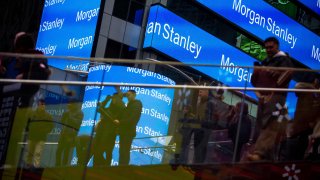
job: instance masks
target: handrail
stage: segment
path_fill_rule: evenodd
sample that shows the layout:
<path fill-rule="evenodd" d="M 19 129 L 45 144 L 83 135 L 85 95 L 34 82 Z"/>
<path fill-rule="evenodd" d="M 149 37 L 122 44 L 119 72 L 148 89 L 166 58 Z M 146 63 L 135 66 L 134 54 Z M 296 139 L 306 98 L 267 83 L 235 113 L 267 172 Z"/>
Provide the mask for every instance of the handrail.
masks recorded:
<path fill-rule="evenodd" d="M 0 79 L 0 83 L 17 83 L 36 84 L 57 85 L 73 85 L 94 86 L 123 86 L 123 84 L 121 83 L 107 82 L 90 82 L 68 81 L 46 80 L 32 80 L 10 79 Z M 188 85 L 167 85 L 157 84 L 135 83 L 127 83 L 124 85 L 129 86 L 149 87 L 158 88 L 172 88 L 177 89 L 181 88 L 196 89 L 203 89 L 216 90 L 221 89 L 221 86 L 210 86 Z M 297 89 L 277 88 L 273 88 L 251 87 L 232 87 L 226 86 L 222 88 L 225 90 L 237 90 L 258 91 L 266 91 L 287 92 L 306 92 L 319 93 L 320 89 Z"/>
<path fill-rule="evenodd" d="M 91 61 L 95 62 L 114 63 L 121 63 L 134 64 L 132 63 L 139 64 L 155 64 L 164 65 L 164 64 L 168 65 L 189 66 L 197 66 L 224 67 L 232 67 L 258 69 L 280 70 L 300 71 L 309 72 L 320 72 L 320 69 L 297 68 L 281 67 L 274 67 L 252 66 L 234 66 L 217 64 L 205 63 L 185 63 L 174 61 L 146 61 L 146 59 L 141 60 L 137 59 L 127 59 L 105 58 L 99 58 L 93 57 L 87 58 L 71 56 L 52 56 L 36 55 L 32 54 L 14 53 L 0 52 L 0 57 L 3 56 L 13 57 L 30 58 L 38 58 L 57 59 L 61 59 L 66 60 L 64 59 L 79 61 Z"/>
<path fill-rule="evenodd" d="M 165 64 L 162 62 L 158 60 L 150 58 L 145 58 L 148 60 L 155 62 L 161 62 L 161 64 L 165 65 L 175 70 L 184 76 L 192 82 L 193 82 L 194 85 L 199 85 L 199 84 L 195 82 L 192 78 L 182 71 L 175 67 L 169 64 Z"/>

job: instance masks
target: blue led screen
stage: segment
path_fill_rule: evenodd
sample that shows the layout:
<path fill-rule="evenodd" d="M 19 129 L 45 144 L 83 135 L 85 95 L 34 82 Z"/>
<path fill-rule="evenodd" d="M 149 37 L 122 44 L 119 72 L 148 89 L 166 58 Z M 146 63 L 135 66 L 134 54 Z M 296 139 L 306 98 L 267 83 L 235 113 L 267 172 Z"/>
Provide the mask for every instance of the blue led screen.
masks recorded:
<path fill-rule="evenodd" d="M 222 41 L 210 34 L 204 31 L 161 6 L 158 5 L 151 7 L 145 35 L 144 48 L 151 47 L 171 57 L 184 63 L 201 64 L 211 64 L 218 65 L 217 67 L 199 66 L 192 66 L 192 67 L 229 86 L 242 87 L 252 87 L 251 82 L 252 69 L 240 68 L 236 66 L 252 66 L 255 59 L 241 51 Z M 293 115 L 296 103 L 296 97 L 291 95 L 287 100 L 290 116 L 293 117 Z M 246 94 L 256 99 L 256 95 L 251 91 L 247 91 Z M 295 82 L 291 81 L 290 88 L 294 87 Z"/>
<path fill-rule="evenodd" d="M 171 57 L 184 63 L 218 65 L 217 67 L 209 66 L 194 66 L 192 67 L 230 86 L 251 86 L 250 81 L 252 73 L 249 69 L 236 67 L 239 66 L 252 66 L 255 59 L 248 55 L 204 31 L 161 6 L 157 5 L 152 7 L 150 11 L 145 36 L 144 47 L 151 47 Z"/>
<path fill-rule="evenodd" d="M 320 15 L 320 0 L 296 0 L 303 4 L 310 9 L 319 15 Z"/>
<path fill-rule="evenodd" d="M 280 42 L 280 49 L 290 54 L 290 56 L 309 67 L 313 69 L 320 69 L 320 40 L 319 36 L 313 33 L 301 25 L 267 3 L 262 0 L 255 0 L 254 2 L 247 0 L 224 0 L 223 2 L 219 0 L 198 0 L 196 1 L 240 27 L 244 30 L 263 40 L 268 37 L 273 36 L 278 38 Z"/>
<path fill-rule="evenodd" d="M 109 65 L 99 65 L 89 68 L 88 82 L 115 82 L 124 84 L 119 88 L 123 93 L 133 88 L 137 93 L 136 99 L 141 100 L 143 107 L 142 114 L 136 129 L 137 136 L 135 138 L 132 145 L 130 164 L 140 165 L 151 164 L 158 164 L 162 162 L 164 148 L 160 148 L 167 143 L 167 137 L 172 105 L 174 96 L 174 89 L 164 88 L 134 87 L 127 86 L 126 83 L 139 83 L 156 84 L 175 85 L 175 82 L 169 78 L 160 74 L 138 68 Z M 100 117 L 100 113 L 96 113 L 97 107 L 97 103 L 104 100 L 107 95 L 111 95 L 116 92 L 115 88 L 110 86 L 86 86 L 82 109 L 84 117 L 81 127 L 79 131 L 79 135 L 90 135 L 93 127 Z M 118 165 L 118 152 L 119 148 L 118 144 L 116 143 L 113 153 L 112 165 Z M 127 103 L 127 98 L 123 98 L 123 102 Z M 92 166 L 92 161 L 90 161 L 88 166 Z M 117 142 L 120 141 L 117 137 Z"/>
<path fill-rule="evenodd" d="M 100 0 L 92 0 L 88 1 L 84 0 L 59 0 L 55 1 L 51 0 L 46 0 L 45 2 L 36 45 L 37 49 L 42 51 L 46 56 L 67 56 L 86 57 L 90 57 L 95 34 L 97 21 L 100 8 Z M 76 61 L 57 59 L 49 59 L 49 65 L 62 69 L 68 69 L 86 71 L 88 67 L 88 61 Z"/>

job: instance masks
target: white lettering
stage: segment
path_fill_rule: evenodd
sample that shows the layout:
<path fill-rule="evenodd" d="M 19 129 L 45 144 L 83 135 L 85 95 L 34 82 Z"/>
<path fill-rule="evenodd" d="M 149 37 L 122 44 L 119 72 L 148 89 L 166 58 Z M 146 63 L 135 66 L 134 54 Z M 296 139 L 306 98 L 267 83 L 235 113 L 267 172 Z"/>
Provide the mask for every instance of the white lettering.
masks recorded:
<path fill-rule="evenodd" d="M 92 90 L 92 89 L 96 89 L 103 90 L 104 88 L 104 86 L 98 86 L 90 85 L 85 87 L 85 91 Z M 95 82 L 100 83 L 98 81 Z"/>
<path fill-rule="evenodd" d="M 83 120 L 81 124 L 81 127 L 85 127 L 86 126 L 91 127 L 95 125 L 95 121 L 91 119 L 87 120 Z"/>
<path fill-rule="evenodd" d="M 152 108 L 150 111 L 150 115 L 149 113 L 150 116 L 158 119 L 164 122 L 168 125 L 169 122 L 169 118 L 165 113 L 161 113 L 157 111 L 158 110 Z"/>
<path fill-rule="evenodd" d="M 98 71 L 104 71 L 109 72 L 111 70 L 112 66 L 113 65 L 106 64 L 108 65 L 99 65 L 91 67 L 90 66 L 89 73 L 91 72 Z"/>
<path fill-rule="evenodd" d="M 58 4 L 64 4 L 65 0 L 45 0 L 45 5 L 43 6 L 47 7 L 52 6 Z"/>
<path fill-rule="evenodd" d="M 35 48 L 43 52 L 45 56 L 46 55 L 50 55 L 53 56 L 55 53 L 57 46 L 58 45 L 50 45 L 50 44 L 46 47 L 39 47 Z"/>
<path fill-rule="evenodd" d="M 82 11 L 82 10 L 77 12 L 76 18 L 76 22 L 85 20 L 89 21 L 94 17 L 98 16 L 99 12 L 99 9 L 101 8 L 94 8 L 96 9 L 92 9 L 87 11 Z"/>
<path fill-rule="evenodd" d="M 160 131 L 156 131 L 151 128 L 147 126 L 144 127 L 144 132 L 142 132 L 146 135 L 153 136 L 163 136 L 161 132 Z"/>
<path fill-rule="evenodd" d="M 169 106 L 171 102 L 171 98 L 168 96 L 166 95 L 168 94 L 163 94 L 158 91 L 154 89 L 152 89 L 151 92 L 151 96 L 167 103 L 168 103 Z"/>
<path fill-rule="evenodd" d="M 69 70 L 82 71 L 87 72 L 89 65 L 89 63 L 84 63 L 86 64 L 68 64 L 66 67 L 67 70 Z"/>
<path fill-rule="evenodd" d="M 127 72 L 132 73 L 139 74 L 143 77 L 151 77 L 161 80 L 170 84 L 171 85 L 175 85 L 175 82 L 169 78 L 160 74 L 158 74 L 154 72 L 141 69 L 133 67 L 127 67 Z"/>
<path fill-rule="evenodd" d="M 64 21 L 66 19 L 62 18 L 61 19 L 57 18 L 53 21 L 44 21 L 40 26 L 40 30 L 41 32 L 46 31 L 48 31 L 54 29 L 61 29 L 63 27 Z"/>
<path fill-rule="evenodd" d="M 153 33 L 154 34 L 160 36 L 160 33 L 164 39 L 169 41 L 177 46 L 178 46 L 184 49 L 192 54 L 194 59 L 196 59 L 199 57 L 202 47 L 202 46 L 197 43 L 193 41 L 192 42 L 192 37 L 189 35 L 181 35 L 181 32 L 175 32 L 175 29 L 168 24 L 167 23 L 163 25 L 163 33 L 162 30 L 162 26 L 161 24 L 157 22 L 154 25 L 154 22 L 150 22 L 147 26 L 147 31 L 145 31 L 149 34 Z"/>
<path fill-rule="evenodd" d="M 229 57 L 226 58 L 226 60 L 225 60 L 225 56 L 226 55 L 222 54 L 221 62 L 221 66 L 220 68 L 232 74 L 237 77 L 237 81 L 240 82 L 244 81 L 251 82 L 251 79 L 252 73 L 240 67 L 236 67 L 238 66 L 231 62 Z"/>
<path fill-rule="evenodd" d="M 151 157 L 160 160 L 158 161 L 162 161 L 162 155 L 163 154 L 159 153 L 159 151 L 155 149 L 151 150 L 150 147 L 144 147 L 133 145 L 131 145 L 131 152 L 133 151 L 142 153 L 143 154 L 147 155 Z"/>
<path fill-rule="evenodd" d="M 68 48 L 69 49 L 80 47 L 78 48 L 81 49 L 85 46 L 91 44 L 92 44 L 93 40 L 93 37 L 91 36 L 86 36 L 88 37 L 83 37 L 78 39 L 72 38 L 73 39 L 69 39 Z"/>
<path fill-rule="evenodd" d="M 284 27 L 280 27 L 275 20 L 274 20 L 270 17 L 267 18 L 262 16 L 258 13 L 244 4 L 242 4 L 242 0 L 234 0 L 232 5 L 232 9 L 248 19 L 249 24 L 256 24 L 260 27 L 262 28 L 266 28 L 266 30 L 270 32 L 276 36 L 287 42 L 291 47 L 292 50 L 295 46 L 297 41 L 297 37 L 290 33 L 289 29 Z M 267 20 L 267 26 L 266 23 L 266 18 Z"/>
<path fill-rule="evenodd" d="M 85 101 L 82 105 L 82 109 L 81 107 L 82 110 L 88 108 L 93 108 L 97 107 L 97 100 L 93 100 L 95 101 Z"/>
<path fill-rule="evenodd" d="M 319 48 L 314 45 L 313 46 L 311 56 L 311 57 L 320 62 L 320 55 Z"/>

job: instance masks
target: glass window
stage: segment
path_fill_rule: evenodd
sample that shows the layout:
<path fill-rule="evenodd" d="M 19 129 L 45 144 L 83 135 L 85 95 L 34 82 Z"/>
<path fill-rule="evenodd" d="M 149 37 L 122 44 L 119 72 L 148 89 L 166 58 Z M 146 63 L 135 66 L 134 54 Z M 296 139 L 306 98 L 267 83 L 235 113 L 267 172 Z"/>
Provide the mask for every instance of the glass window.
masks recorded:
<path fill-rule="evenodd" d="M 130 7 L 128 19 L 128 21 L 134 24 L 139 25 L 140 25 L 141 27 L 142 23 L 144 8 L 144 4 L 140 3 L 141 2 L 132 1 Z"/>
<path fill-rule="evenodd" d="M 115 41 L 110 39 L 108 39 L 107 45 L 105 53 L 105 57 L 108 58 L 118 58 L 120 57 L 121 47 L 121 43 Z"/>
<path fill-rule="evenodd" d="M 107 43 L 107 45 L 105 53 L 105 57 L 108 58 L 116 58 L 131 59 L 135 59 L 137 49 L 133 47 L 123 44 L 120 43 L 116 41 L 109 39 Z"/>
<path fill-rule="evenodd" d="M 126 0 L 116 0 L 114 6 L 113 12 L 113 16 L 115 16 L 121 19 L 126 20 L 127 18 L 128 12 L 130 1 Z"/>
<path fill-rule="evenodd" d="M 125 0 L 119 0 L 115 1 L 113 12 L 113 16 L 117 17 L 121 19 L 125 20 L 137 25 L 141 25 L 142 23 L 145 0 L 135 0 L 131 1 Z"/>
<path fill-rule="evenodd" d="M 122 49 L 120 57 L 126 59 L 135 59 L 136 54 L 137 50 L 136 48 L 123 44 L 122 45 Z"/>

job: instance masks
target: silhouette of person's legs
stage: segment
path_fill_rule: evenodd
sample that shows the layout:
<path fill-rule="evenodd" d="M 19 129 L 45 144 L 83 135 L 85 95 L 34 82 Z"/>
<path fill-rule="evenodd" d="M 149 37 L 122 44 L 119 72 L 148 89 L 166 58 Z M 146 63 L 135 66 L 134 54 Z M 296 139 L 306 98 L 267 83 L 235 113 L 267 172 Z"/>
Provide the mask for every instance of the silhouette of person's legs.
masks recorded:
<path fill-rule="evenodd" d="M 119 164 L 122 165 L 128 165 L 130 161 L 130 155 L 131 145 L 134 137 L 133 136 L 129 136 L 124 135 L 120 136 L 120 151 Z"/>
<path fill-rule="evenodd" d="M 34 154 L 36 147 L 36 143 L 38 142 L 34 141 L 28 140 L 27 153 L 26 157 L 26 161 L 27 165 L 33 165 L 33 162 Z"/>
<path fill-rule="evenodd" d="M 184 129 L 182 135 L 181 149 L 180 156 L 180 163 L 187 163 L 188 159 L 189 146 L 193 131 L 194 130 L 188 129 Z"/>
<path fill-rule="evenodd" d="M 76 137 L 67 137 L 66 135 L 62 135 L 63 138 L 60 138 L 58 145 L 58 147 L 56 153 L 56 166 L 63 166 L 70 165 L 69 162 L 70 154 L 71 150 L 74 146 L 74 144 L 73 139 Z"/>
<path fill-rule="evenodd" d="M 104 165 L 109 166 L 110 166 L 112 161 L 112 156 L 113 152 L 112 154 L 115 145 L 116 137 L 117 136 L 116 133 L 110 133 L 107 138 L 106 138 L 104 142 L 106 147 L 105 149 L 106 157 L 106 164 Z"/>
<path fill-rule="evenodd" d="M 195 130 L 194 135 L 194 139 L 195 155 L 194 159 L 195 163 L 203 163 L 205 161 L 207 149 L 208 137 L 209 139 L 207 132 L 205 130 L 199 129 L 200 130 Z"/>
<path fill-rule="evenodd" d="M 117 135 L 115 131 L 113 130 L 99 128 L 97 131 L 96 136 L 94 140 L 94 166 L 109 166 L 111 165 L 112 157 L 112 152 L 114 148 L 115 144 L 116 137 Z M 104 153 L 106 153 L 106 158 L 104 158 Z"/>

